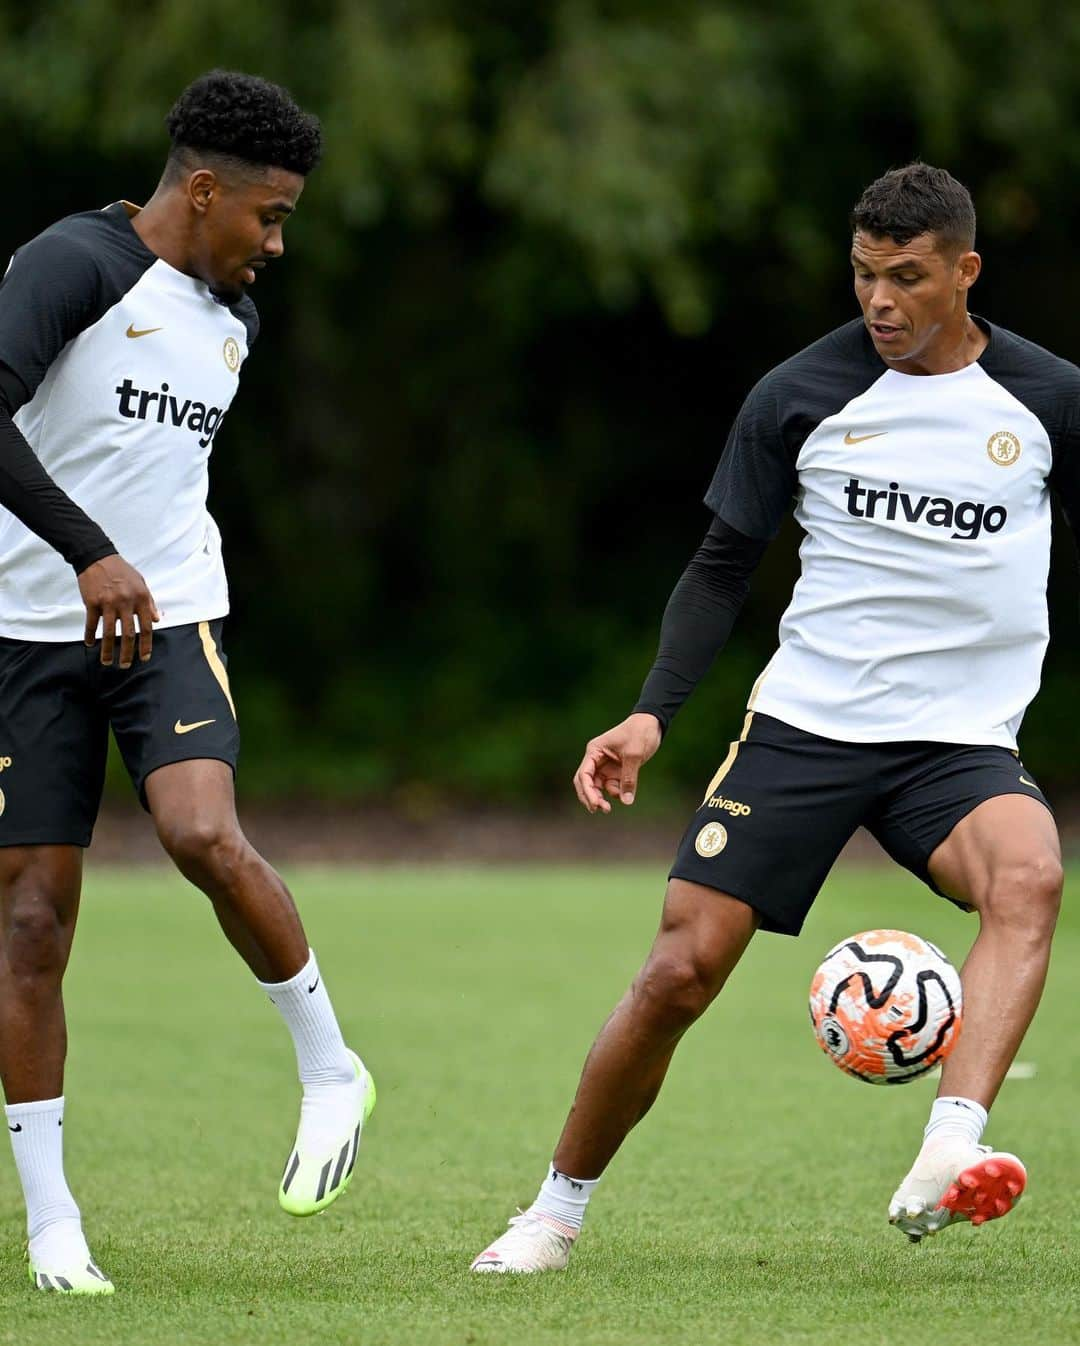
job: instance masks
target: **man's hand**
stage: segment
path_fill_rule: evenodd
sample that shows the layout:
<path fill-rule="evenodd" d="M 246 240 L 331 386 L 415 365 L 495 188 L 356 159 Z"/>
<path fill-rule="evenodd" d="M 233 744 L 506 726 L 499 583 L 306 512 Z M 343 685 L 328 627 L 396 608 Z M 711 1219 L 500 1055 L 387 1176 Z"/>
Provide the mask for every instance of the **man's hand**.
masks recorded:
<path fill-rule="evenodd" d="M 611 813 L 611 806 L 604 794 L 620 799 L 624 805 L 632 805 L 635 797 L 639 770 L 657 751 L 661 742 L 661 729 L 656 717 L 648 713 L 634 713 L 621 723 L 590 741 L 573 781 L 578 799 L 590 813 L 600 812 Z"/>
<path fill-rule="evenodd" d="M 94 562 L 78 575 L 78 584 L 86 609 L 85 645 L 94 645 L 99 620 L 103 628 L 100 659 L 103 665 L 112 665 L 114 661 L 117 621 L 121 627 L 119 668 L 128 668 L 132 665 L 136 641 L 135 616 L 139 617 L 138 646 L 140 661 L 146 661 L 151 657 L 153 623 L 161 620 L 156 604 L 142 576 L 119 555 L 114 554 Z"/>

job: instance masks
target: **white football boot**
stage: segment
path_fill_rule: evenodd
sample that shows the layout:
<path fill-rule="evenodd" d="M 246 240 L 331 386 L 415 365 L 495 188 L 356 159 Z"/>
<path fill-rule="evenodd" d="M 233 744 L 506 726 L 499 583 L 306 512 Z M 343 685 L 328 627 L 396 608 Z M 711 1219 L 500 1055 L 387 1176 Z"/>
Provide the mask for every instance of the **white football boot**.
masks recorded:
<path fill-rule="evenodd" d="M 895 1193 L 889 1207 L 889 1221 L 916 1243 L 956 1222 L 969 1221 L 975 1226 L 1008 1214 L 1023 1193 L 1027 1180 L 1026 1169 L 1016 1156 L 955 1137 L 926 1142 L 911 1169 Z"/>
<path fill-rule="evenodd" d="M 510 1219 L 508 1230 L 473 1261 L 470 1270 L 480 1273 L 529 1274 L 542 1271 L 565 1269 L 578 1231 L 546 1215 L 520 1210 L 518 1214 Z"/>
<path fill-rule="evenodd" d="M 114 1285 L 93 1260 L 77 1220 L 63 1220 L 49 1227 L 31 1241 L 27 1251 L 31 1284 L 37 1289 L 75 1295 L 110 1295 L 114 1293 Z"/>
<path fill-rule="evenodd" d="M 324 1209 L 345 1192 L 351 1180 L 363 1128 L 375 1107 L 376 1093 L 373 1078 L 356 1055 L 350 1052 L 356 1071 L 356 1077 L 344 1085 L 309 1086 L 305 1089 L 298 1132 L 279 1187 L 279 1205 L 293 1216 L 310 1216 Z"/>

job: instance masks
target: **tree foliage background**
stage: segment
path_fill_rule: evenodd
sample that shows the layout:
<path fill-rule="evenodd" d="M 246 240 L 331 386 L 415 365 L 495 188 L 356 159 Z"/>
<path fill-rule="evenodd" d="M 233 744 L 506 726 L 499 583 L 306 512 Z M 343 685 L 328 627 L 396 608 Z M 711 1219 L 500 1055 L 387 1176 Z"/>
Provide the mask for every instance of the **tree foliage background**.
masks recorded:
<path fill-rule="evenodd" d="M 245 791 L 367 796 L 422 811 L 443 802 L 535 803 L 562 793 L 583 741 L 627 712 L 650 662 L 665 596 L 708 523 L 700 501 L 738 402 L 765 369 L 854 313 L 847 263 L 847 210 L 870 178 L 917 155 L 951 168 L 975 193 L 985 266 L 975 309 L 1071 358 L 1079 358 L 1080 9 L 1032 0 L 913 0 L 901 7 L 835 0 L 514 3 L 510 0 L 270 0 L 249 13 L 213 0 L 39 0 L 33 5 L 0 2 L 0 159 L 8 192 L 0 249 L 7 253 L 61 214 L 151 193 L 166 149 L 163 115 L 188 80 L 218 64 L 280 80 L 324 120 L 328 152 L 286 233 L 287 257 L 256 286 L 264 331 L 214 455 L 211 504 L 224 533 L 234 604 L 228 640 L 244 735 Z M 747 689 L 770 651 L 795 570 L 793 525 L 769 552 L 730 647 L 674 727 L 648 778 L 657 794 L 707 778 L 736 728 Z M 1027 762 L 1050 783 L 1071 780 L 1080 742 L 1072 689 L 1077 648 L 1072 551 L 1058 529 L 1053 646 L 1043 693 L 1024 730 Z"/>

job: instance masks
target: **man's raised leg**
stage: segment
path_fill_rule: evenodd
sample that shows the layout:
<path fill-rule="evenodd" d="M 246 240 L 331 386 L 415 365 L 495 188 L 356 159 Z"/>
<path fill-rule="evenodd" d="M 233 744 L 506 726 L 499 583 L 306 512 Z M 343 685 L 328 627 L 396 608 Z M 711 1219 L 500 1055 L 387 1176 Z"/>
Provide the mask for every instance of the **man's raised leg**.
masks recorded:
<path fill-rule="evenodd" d="M 6 1121 L 26 1204 L 31 1279 L 38 1288 L 77 1293 L 111 1293 L 114 1287 L 92 1259 L 83 1234 L 79 1209 L 68 1187 L 63 1166 L 64 1067 L 67 1037 L 61 985 L 72 945 L 81 889 L 82 851 L 76 846 L 54 846 L 0 848 L 0 1071 L 6 1099 Z"/>
<path fill-rule="evenodd" d="M 1051 813 L 1039 802 L 1023 795 L 1002 795 L 983 802 L 961 821 L 932 855 L 929 868 L 937 887 L 976 908 L 981 928 L 961 971 L 964 1000 L 964 1025 L 957 1047 L 943 1066 L 941 1083 L 919 1156 L 890 1203 L 890 1220 L 915 1242 L 959 1219 L 980 1223 L 1008 1213 L 1026 1185 L 1026 1173 L 1016 1156 L 995 1153 L 979 1145 L 990 1109 L 1035 1012 L 1044 986 L 1063 884 L 1059 839 Z"/>
<path fill-rule="evenodd" d="M 279 1188 L 279 1204 L 292 1215 L 311 1215 L 333 1202 L 349 1185 L 363 1127 L 375 1104 L 375 1084 L 358 1056 L 346 1047 L 323 980 L 290 893 L 279 876 L 246 840 L 236 817 L 232 770 L 225 762 L 201 759 L 170 764 L 152 772 L 146 781 L 146 797 L 162 844 L 183 874 L 209 897 L 222 929 L 278 1009 L 292 1035 L 303 1093 L 300 1124 Z"/>
<path fill-rule="evenodd" d="M 630 1130 L 642 1119 L 656 1099 L 679 1039 L 714 999 L 742 955 L 758 925 L 759 916 L 744 903 L 704 886 L 673 878 L 668 885 L 660 929 L 645 964 L 599 1034 L 585 1062 L 578 1088 L 547 1176 L 531 1208 L 510 1221 L 510 1229 L 474 1261 L 473 1270 L 481 1272 L 527 1272 L 564 1268 L 594 1186 Z"/>

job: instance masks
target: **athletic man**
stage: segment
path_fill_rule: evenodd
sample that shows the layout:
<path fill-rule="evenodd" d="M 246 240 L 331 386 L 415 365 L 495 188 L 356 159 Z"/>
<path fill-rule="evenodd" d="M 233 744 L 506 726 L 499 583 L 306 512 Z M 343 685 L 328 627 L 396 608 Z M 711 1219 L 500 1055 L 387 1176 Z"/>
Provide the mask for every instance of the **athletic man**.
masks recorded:
<path fill-rule="evenodd" d="M 643 968 L 602 1030 L 586 1062 L 576 1097 L 537 1200 L 472 1266 L 479 1272 L 530 1272 L 564 1267 L 597 1181 L 627 1134 L 654 1103 L 679 1038 L 716 996 L 757 928 L 796 935 L 837 854 L 859 824 L 867 825 L 893 858 L 962 907 L 979 911 L 980 930 L 963 969 L 965 1030 L 944 1070 L 921 1150 L 890 1203 L 889 1220 L 916 1242 L 958 1220 L 982 1221 L 1007 1213 L 1026 1182 L 1021 1162 L 979 1145 L 990 1107 L 1040 999 L 1062 886 L 1058 836 L 1043 794 L 1015 753 L 1016 731 L 1038 685 L 1048 629 L 1046 599 L 1052 483 L 1074 519 L 1080 518 L 1080 370 L 1015 335 L 968 315 L 966 295 L 980 273 L 971 196 L 947 172 L 916 163 L 872 183 L 854 209 L 851 260 L 862 315 L 769 373 L 752 391 L 738 416 L 706 498 L 715 518 L 664 612 L 659 654 L 632 715 L 588 744 L 574 784 L 589 813 L 634 803 L 639 767 L 654 754 L 671 719 L 726 641 L 751 573 L 791 502 L 804 531 L 801 575 L 781 624 L 779 648 L 754 687 L 742 726 L 687 830 L 670 876 L 659 934 Z"/>
<path fill-rule="evenodd" d="M 0 1063 L 8 1127 L 27 1206 L 31 1279 L 40 1289 L 109 1294 L 114 1287 L 90 1256 L 62 1163 L 66 1033 L 61 988 L 79 905 L 82 859 L 99 807 L 110 724 L 134 785 L 174 863 L 210 898 L 223 931 L 279 1009 L 293 1037 L 303 1091 L 299 1130 L 280 1185 L 279 1201 L 292 1215 L 311 1215 L 341 1194 L 351 1174 L 364 1120 L 375 1103 L 374 1085 L 359 1058 L 347 1048 L 290 894 L 237 826 L 233 781 L 239 738 L 221 640 L 228 599 L 218 531 L 206 508 L 208 459 L 259 325 L 248 290 L 265 264 L 283 254 L 282 229 L 321 153 L 321 127 L 283 89 L 248 75 L 214 71 L 185 89 L 166 121 L 173 142 L 159 186 L 143 210 L 124 202 L 61 220 L 16 252 L 0 290 L 0 571 Z"/>

